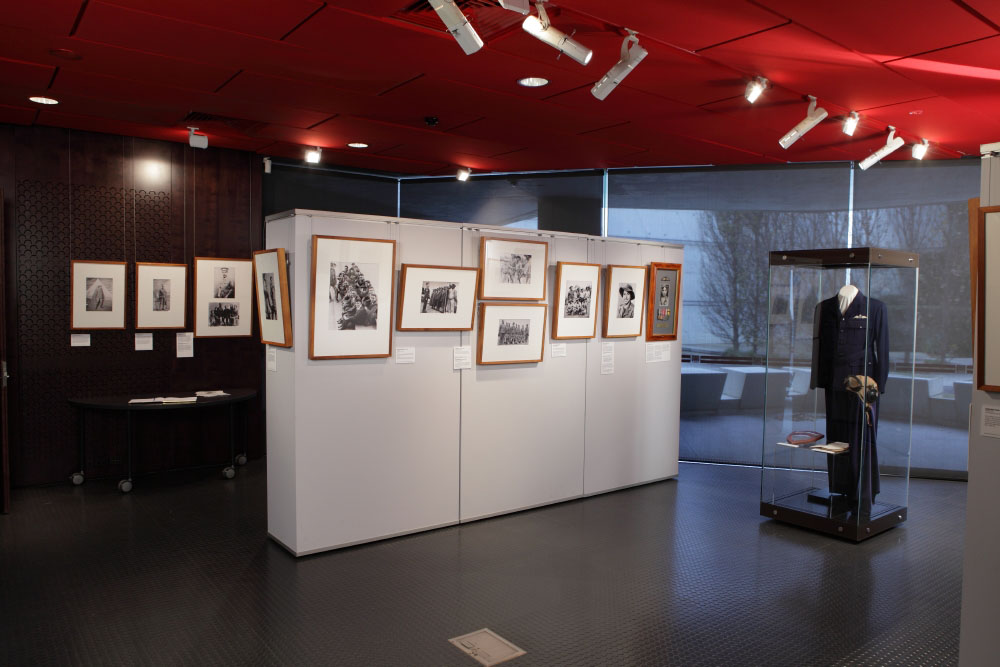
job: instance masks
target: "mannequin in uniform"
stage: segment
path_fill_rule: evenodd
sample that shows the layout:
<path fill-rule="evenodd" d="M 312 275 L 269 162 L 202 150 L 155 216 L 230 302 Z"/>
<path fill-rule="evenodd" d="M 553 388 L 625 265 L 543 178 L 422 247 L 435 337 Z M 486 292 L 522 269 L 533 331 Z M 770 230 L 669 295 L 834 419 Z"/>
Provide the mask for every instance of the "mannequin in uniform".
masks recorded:
<path fill-rule="evenodd" d="M 887 309 L 883 302 L 868 298 L 852 285 L 845 285 L 836 295 L 819 303 L 816 308 L 811 386 L 825 389 L 826 423 L 826 442 L 840 441 L 850 444 L 849 452 L 828 456 L 828 476 L 830 493 L 843 494 L 852 507 L 860 500 L 861 512 L 868 512 L 879 489 L 879 479 L 876 440 L 878 416 L 878 399 L 870 405 L 870 414 L 866 417 L 865 405 L 857 393 L 847 390 L 844 380 L 853 375 L 869 376 L 877 383 L 879 394 L 884 393 L 889 370 Z"/>

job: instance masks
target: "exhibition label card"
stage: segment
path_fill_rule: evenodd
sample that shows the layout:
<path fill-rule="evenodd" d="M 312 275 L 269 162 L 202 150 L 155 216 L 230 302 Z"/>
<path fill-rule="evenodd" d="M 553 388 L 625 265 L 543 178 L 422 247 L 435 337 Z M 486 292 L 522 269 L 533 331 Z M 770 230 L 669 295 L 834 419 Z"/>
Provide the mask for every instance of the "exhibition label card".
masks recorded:
<path fill-rule="evenodd" d="M 277 352 L 275 346 L 268 345 L 266 349 L 266 370 L 270 372 L 277 372 Z"/>
<path fill-rule="evenodd" d="M 550 353 L 552 358 L 559 357 L 567 357 L 567 343 L 550 343 Z"/>
<path fill-rule="evenodd" d="M 614 374 L 614 342 L 606 342 L 601 344 L 601 375 Z"/>
<path fill-rule="evenodd" d="M 415 347 L 397 347 L 395 351 L 395 363 L 400 364 L 415 364 Z"/>
<path fill-rule="evenodd" d="M 70 343 L 71 347 L 89 347 L 91 344 L 91 334 L 71 334 L 71 339 Z"/>
<path fill-rule="evenodd" d="M 194 337 L 192 332 L 180 332 L 176 334 L 176 356 L 179 358 L 190 357 L 194 357 L 193 344 Z"/>
<path fill-rule="evenodd" d="M 453 370 L 472 369 L 472 357 L 471 346 L 460 346 L 453 348 Z"/>
<path fill-rule="evenodd" d="M 981 417 L 981 435 L 985 437 L 1000 438 L 1000 407 L 983 406 Z"/>
<path fill-rule="evenodd" d="M 135 338 L 134 349 L 137 351 L 146 351 L 153 350 L 153 333 L 136 333 Z"/>
<path fill-rule="evenodd" d="M 646 342 L 646 363 L 658 363 L 670 360 L 670 344 L 666 342 Z"/>

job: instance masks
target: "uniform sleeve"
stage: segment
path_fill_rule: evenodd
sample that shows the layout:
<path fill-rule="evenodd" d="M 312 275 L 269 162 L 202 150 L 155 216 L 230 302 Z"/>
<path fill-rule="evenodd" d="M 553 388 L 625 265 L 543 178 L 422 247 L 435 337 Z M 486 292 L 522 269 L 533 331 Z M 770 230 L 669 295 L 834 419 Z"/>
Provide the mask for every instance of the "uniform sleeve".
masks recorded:
<path fill-rule="evenodd" d="M 819 357 L 822 305 L 822 301 L 815 305 L 813 324 L 812 353 L 811 367 L 810 389 L 817 388 L 819 380 Z"/>
<path fill-rule="evenodd" d="M 889 373 L 890 362 L 889 361 L 889 350 L 887 308 L 884 303 L 880 303 L 879 306 L 874 338 L 875 350 L 876 355 L 873 375 L 880 389 L 880 393 L 884 393 Z"/>

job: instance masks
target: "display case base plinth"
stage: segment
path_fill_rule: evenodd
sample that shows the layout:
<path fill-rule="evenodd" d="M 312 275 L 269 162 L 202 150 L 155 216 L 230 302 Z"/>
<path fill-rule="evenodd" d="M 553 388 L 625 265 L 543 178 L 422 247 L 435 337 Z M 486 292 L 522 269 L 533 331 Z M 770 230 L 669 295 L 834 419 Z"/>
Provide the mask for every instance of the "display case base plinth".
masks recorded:
<path fill-rule="evenodd" d="M 890 504 L 874 502 L 870 513 L 858 515 L 849 510 L 839 510 L 833 505 L 820 511 L 816 502 L 810 499 L 810 495 L 816 493 L 818 489 L 807 489 L 770 502 L 760 502 L 760 516 L 806 528 L 856 542 L 860 542 L 886 531 L 904 522 L 907 516 L 907 508 Z"/>

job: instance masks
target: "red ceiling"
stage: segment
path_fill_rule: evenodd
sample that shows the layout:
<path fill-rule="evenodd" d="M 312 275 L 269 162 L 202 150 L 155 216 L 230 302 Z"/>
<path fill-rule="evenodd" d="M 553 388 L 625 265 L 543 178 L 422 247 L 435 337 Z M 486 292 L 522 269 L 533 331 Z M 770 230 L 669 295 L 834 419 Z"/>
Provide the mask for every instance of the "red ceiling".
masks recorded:
<path fill-rule="evenodd" d="M 488 43 L 480 52 L 466 57 L 424 2 L 407 0 L 34 0 L 9 4 L 0 15 L 0 122 L 48 125 L 183 141 L 188 123 L 200 126 L 213 144 L 299 159 L 306 144 L 323 146 L 325 163 L 406 174 L 446 174 L 459 165 L 493 171 L 862 159 L 883 143 L 890 123 L 908 143 L 929 139 L 932 159 L 977 154 L 979 144 L 1000 140 L 1000 14 L 996 0 L 842 0 L 833 4 L 788 0 L 555 0 L 547 5 L 553 24 L 595 50 L 592 62 L 584 68 L 521 31 L 520 17 L 487 0 L 458 1 Z M 635 30 L 649 55 L 605 102 L 594 99 L 588 90 L 618 58 L 624 28 Z M 785 152 L 776 141 L 805 114 L 810 93 L 830 117 Z M 745 83 L 756 74 L 769 78 L 773 85 L 754 106 L 743 98 Z M 840 120 L 852 109 L 861 113 L 862 123 L 853 139 L 840 133 Z M 545 76 L 550 85 L 530 90 L 515 84 L 523 76 Z M 57 107 L 37 107 L 26 99 L 33 94 L 59 98 Z M 352 140 L 369 143 L 367 150 L 347 149 Z M 56 48 L 73 51 L 74 60 L 52 54 Z M 193 111 L 203 115 L 199 122 L 183 121 Z M 891 156 L 908 160 L 908 149 Z"/>

